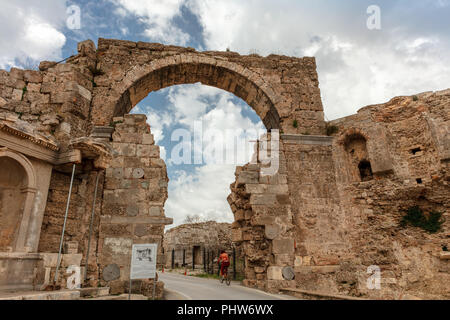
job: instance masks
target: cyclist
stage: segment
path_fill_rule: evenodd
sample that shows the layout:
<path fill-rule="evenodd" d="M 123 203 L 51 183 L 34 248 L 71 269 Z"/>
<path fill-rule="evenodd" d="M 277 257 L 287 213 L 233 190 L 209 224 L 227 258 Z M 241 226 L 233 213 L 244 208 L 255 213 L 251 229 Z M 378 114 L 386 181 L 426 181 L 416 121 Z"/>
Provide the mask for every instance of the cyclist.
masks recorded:
<path fill-rule="evenodd" d="M 225 250 L 222 250 L 218 260 L 218 262 L 220 270 L 220 276 L 223 277 L 226 273 L 227 275 L 227 270 L 230 264 L 229 259 L 229 257 Z"/>

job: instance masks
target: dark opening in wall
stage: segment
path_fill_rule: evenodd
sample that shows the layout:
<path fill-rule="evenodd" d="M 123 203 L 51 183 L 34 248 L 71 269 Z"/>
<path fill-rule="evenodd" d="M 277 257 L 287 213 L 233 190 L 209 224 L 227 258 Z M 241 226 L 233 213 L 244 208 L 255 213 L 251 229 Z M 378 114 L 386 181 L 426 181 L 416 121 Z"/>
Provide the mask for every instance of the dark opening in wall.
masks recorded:
<path fill-rule="evenodd" d="M 411 153 L 414 155 L 421 151 L 422 151 L 420 147 L 419 148 L 415 148 L 411 150 Z"/>
<path fill-rule="evenodd" d="M 373 175 L 371 166 L 370 162 L 366 160 L 362 160 L 359 164 L 358 166 L 360 174 L 361 180 L 362 181 L 369 181 L 373 179 Z"/>
<path fill-rule="evenodd" d="M 421 178 L 417 178 L 419 179 L 416 179 L 416 181 L 418 184 L 422 184 L 423 182 Z"/>

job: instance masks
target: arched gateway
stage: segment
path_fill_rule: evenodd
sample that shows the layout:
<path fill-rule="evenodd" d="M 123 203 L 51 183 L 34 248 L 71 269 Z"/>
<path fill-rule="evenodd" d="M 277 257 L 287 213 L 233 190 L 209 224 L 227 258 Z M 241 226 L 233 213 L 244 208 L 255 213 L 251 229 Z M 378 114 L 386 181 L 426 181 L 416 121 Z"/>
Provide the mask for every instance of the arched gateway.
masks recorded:
<path fill-rule="evenodd" d="M 193 49 L 155 44 L 100 39 L 95 62 L 90 68 L 94 76 L 90 117 L 93 127 L 93 136 L 104 134 L 105 126 L 114 125 L 111 144 L 116 154 L 106 170 L 102 213 L 106 218 L 101 221 L 99 238 L 102 243 L 101 252 L 96 252 L 103 258 L 101 267 L 128 269 L 128 260 L 119 261 L 113 251 L 119 246 L 127 248 L 132 241 L 160 241 L 162 225 L 172 222 L 164 216 L 164 204 L 167 198 L 167 178 L 165 165 L 159 157 L 159 150 L 145 124 L 145 117 L 128 114 L 136 104 L 150 93 L 173 85 L 199 83 L 219 88 L 234 94 L 253 108 L 268 129 L 278 129 L 284 132 L 296 133 L 303 131 L 318 134 L 324 133 L 324 122 L 314 58 L 293 58 L 274 55 L 264 58 L 257 55 L 243 56 L 230 52 L 197 52 Z M 270 181 L 259 180 L 259 172 L 256 165 L 247 172 L 247 168 L 237 170 L 238 180 L 234 192 L 248 184 L 264 184 L 275 190 L 269 195 L 278 197 L 270 203 L 245 203 L 232 195 L 229 199 L 236 221 L 232 231 L 237 244 L 258 238 L 262 245 L 256 245 L 253 251 L 258 253 L 256 257 L 249 257 L 246 262 L 250 280 L 247 284 L 267 289 L 268 278 L 264 275 L 270 265 L 270 243 L 273 239 L 290 250 L 292 233 L 286 226 L 291 225 L 292 215 L 289 208 L 288 189 L 285 171 L 280 173 Z M 276 221 L 260 210 L 271 206 L 278 211 L 278 219 L 285 220 L 278 229 Z M 244 220 L 245 211 L 249 217 L 254 204 L 261 221 Z M 124 232 L 108 232 L 126 224 L 132 226 L 131 236 Z M 78 47 L 82 53 L 94 50 L 92 43 L 86 42 Z M 251 274 L 255 268 L 263 270 L 258 277 L 258 282 L 251 283 L 257 276 Z M 117 275 L 117 280 L 125 280 L 127 272 L 121 276 Z M 254 198 L 265 197 L 256 190 Z M 266 224 L 269 235 L 264 235 Z M 294 120 L 302 125 L 293 126 Z"/>
<path fill-rule="evenodd" d="M 134 106 L 151 92 L 174 85 L 200 83 L 226 90 L 247 102 L 255 111 L 269 130 L 279 129 L 281 133 L 297 134 L 301 133 L 322 134 L 326 131 L 314 58 L 299 58 L 274 55 L 263 57 L 256 55 L 242 56 L 233 52 L 198 52 L 193 49 L 152 43 L 99 39 L 97 49 L 91 40 L 78 43 L 78 54 L 67 59 L 66 63 L 41 62 L 38 71 L 14 69 L 1 73 L 1 85 L 6 86 L 0 100 L 0 106 L 7 116 L 0 119 L 4 128 L 13 127 L 18 137 L 26 137 L 47 148 L 45 152 L 37 147 L 24 154 L 41 159 L 53 167 L 53 171 L 44 182 L 43 188 L 48 190 L 45 206 L 37 206 L 30 201 L 38 225 L 32 224 L 30 238 L 40 240 L 27 249 L 30 259 L 41 266 L 37 283 L 46 285 L 54 280 L 65 281 L 67 262 L 87 268 L 85 282 L 93 286 L 104 285 L 110 286 L 114 292 L 123 292 L 128 283 L 130 252 L 132 243 L 161 242 L 165 225 L 173 223 L 164 213 L 168 182 L 166 166 L 160 155 L 144 116 L 128 114 Z M 280 156 L 280 169 L 275 176 L 260 176 L 259 164 L 236 169 L 237 180 L 228 199 L 236 220 L 233 226 L 233 237 L 248 255 L 246 261 L 248 284 L 268 289 L 267 281 L 281 278 L 281 267 L 293 263 L 272 261 L 271 254 L 281 245 L 279 254 L 290 254 L 289 261 L 293 262 L 292 242 L 293 232 L 285 159 Z M 6 135 L 0 144 L 18 152 L 26 152 L 10 137 Z M 60 266 L 54 256 L 63 247 Z M 64 246 L 59 247 L 64 221 Z M 271 267 L 272 277 L 266 277 L 267 269 Z M 161 251 L 157 263 L 164 264 Z M 65 209 L 69 198 L 71 201 L 66 214 Z M 277 217 L 270 216 L 272 212 L 277 212 Z M 71 188 L 71 174 L 73 170 L 74 174 Z M 61 271 L 54 277 L 55 269 Z M 35 202 L 43 197 L 36 197 Z"/>
<path fill-rule="evenodd" d="M 318 86 L 318 81 L 313 58 L 293 58 L 274 55 L 264 58 L 257 55 L 243 56 L 230 52 L 197 52 L 193 49 L 148 43 L 108 40 L 100 39 L 95 70 L 94 82 L 96 86 L 93 90 L 92 109 L 91 117 L 95 125 L 108 125 L 113 117 L 126 115 L 134 106 L 151 92 L 174 85 L 200 83 L 222 89 L 234 94 L 253 108 L 268 129 L 281 129 L 286 132 L 294 132 L 307 127 L 311 134 L 322 134 L 324 129 L 323 113 Z M 300 125 L 300 129 L 292 126 L 293 120 L 297 120 Z"/>

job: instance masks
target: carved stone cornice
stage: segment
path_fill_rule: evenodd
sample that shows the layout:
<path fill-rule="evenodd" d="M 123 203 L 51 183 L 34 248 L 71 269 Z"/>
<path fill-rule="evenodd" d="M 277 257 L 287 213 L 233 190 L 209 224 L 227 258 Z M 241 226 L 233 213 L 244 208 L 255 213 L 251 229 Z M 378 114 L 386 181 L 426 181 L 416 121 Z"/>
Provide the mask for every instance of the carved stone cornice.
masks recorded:
<path fill-rule="evenodd" d="M 41 144 L 37 143 L 31 139 L 25 139 L 10 131 L 0 130 L 0 145 L 9 149 L 28 156 L 48 162 L 54 165 L 58 165 L 68 163 L 81 163 L 81 150 L 74 150 L 63 153 L 60 153 L 55 150 L 50 149 Z"/>
<path fill-rule="evenodd" d="M 0 130 L 5 132 L 11 135 L 14 135 L 22 139 L 25 139 L 30 141 L 35 144 L 39 145 L 43 147 L 54 151 L 58 151 L 59 147 L 54 143 L 49 140 L 46 140 L 40 137 L 38 137 L 8 125 L 8 124 L 0 122 Z"/>

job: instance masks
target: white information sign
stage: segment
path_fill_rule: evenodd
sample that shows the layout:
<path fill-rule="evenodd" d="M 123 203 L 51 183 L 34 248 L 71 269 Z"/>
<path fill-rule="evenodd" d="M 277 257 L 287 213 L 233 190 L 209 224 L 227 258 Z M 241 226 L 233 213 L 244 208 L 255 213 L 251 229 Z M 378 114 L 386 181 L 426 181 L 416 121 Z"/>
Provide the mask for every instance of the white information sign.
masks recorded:
<path fill-rule="evenodd" d="M 130 275 L 130 280 L 139 279 L 154 279 L 156 275 L 157 246 L 157 244 L 134 244 L 132 247 L 131 270 Z"/>

